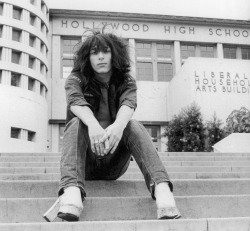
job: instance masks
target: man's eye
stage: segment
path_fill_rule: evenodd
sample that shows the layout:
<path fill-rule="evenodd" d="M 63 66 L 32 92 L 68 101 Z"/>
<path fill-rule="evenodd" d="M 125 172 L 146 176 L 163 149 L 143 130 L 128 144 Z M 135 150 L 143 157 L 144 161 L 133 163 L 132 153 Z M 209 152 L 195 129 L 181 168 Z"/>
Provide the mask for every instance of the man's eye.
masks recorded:
<path fill-rule="evenodd" d="M 105 47 L 107 48 L 104 48 L 104 52 L 107 53 L 111 51 L 109 47 Z"/>
<path fill-rule="evenodd" d="M 90 54 L 97 54 L 97 50 L 94 50 L 94 49 L 90 51 Z"/>

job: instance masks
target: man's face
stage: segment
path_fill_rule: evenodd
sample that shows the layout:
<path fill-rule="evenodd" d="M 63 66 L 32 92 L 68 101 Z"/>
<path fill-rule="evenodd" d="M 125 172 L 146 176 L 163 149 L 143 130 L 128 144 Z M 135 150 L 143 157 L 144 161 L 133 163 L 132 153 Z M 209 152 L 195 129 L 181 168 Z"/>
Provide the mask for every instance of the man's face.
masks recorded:
<path fill-rule="evenodd" d="M 90 51 L 90 62 L 92 67 L 95 72 L 100 74 L 104 73 L 108 73 L 111 70 L 112 66 L 111 62 L 112 58 L 111 51 L 110 47 L 106 46 L 101 49 L 96 48 L 98 47 L 93 47 Z"/>

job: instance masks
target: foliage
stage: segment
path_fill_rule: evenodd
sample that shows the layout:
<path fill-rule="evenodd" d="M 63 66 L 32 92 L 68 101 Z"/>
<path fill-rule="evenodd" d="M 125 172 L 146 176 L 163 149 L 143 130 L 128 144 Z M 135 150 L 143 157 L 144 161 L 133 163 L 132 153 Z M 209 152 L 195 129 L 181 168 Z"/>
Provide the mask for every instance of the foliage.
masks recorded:
<path fill-rule="evenodd" d="M 165 131 L 164 135 L 168 137 L 168 141 L 167 145 L 168 147 L 168 151 L 174 151 L 191 152 L 204 151 L 204 128 L 201 115 L 200 108 L 194 103 L 189 107 L 185 108 L 181 110 L 180 114 L 174 117 L 170 122 Z"/>
<path fill-rule="evenodd" d="M 241 107 L 240 110 L 233 110 L 226 120 L 226 125 L 225 130 L 227 134 L 236 133 L 250 133 L 250 112 L 247 108 L 243 107 Z"/>
<path fill-rule="evenodd" d="M 218 142 L 225 137 L 225 133 L 222 127 L 223 122 L 219 119 L 218 118 L 215 113 L 214 114 L 211 120 L 207 121 L 205 125 L 206 129 L 205 136 L 206 134 L 206 142 L 205 147 L 206 145 L 205 151 L 209 151 L 209 152 L 213 150 L 212 146 L 216 143 Z"/>

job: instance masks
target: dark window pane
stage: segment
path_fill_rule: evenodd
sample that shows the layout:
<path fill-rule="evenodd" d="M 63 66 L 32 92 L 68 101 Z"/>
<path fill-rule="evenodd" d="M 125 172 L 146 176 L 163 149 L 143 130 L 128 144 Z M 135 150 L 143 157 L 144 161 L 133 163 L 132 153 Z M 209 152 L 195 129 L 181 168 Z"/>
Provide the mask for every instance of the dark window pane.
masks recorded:
<path fill-rule="evenodd" d="M 20 64 L 20 60 L 21 54 L 20 52 L 12 51 L 12 63 Z"/>
<path fill-rule="evenodd" d="M 223 50 L 224 54 L 224 58 L 229 59 L 236 59 L 236 47 L 224 47 Z"/>
<path fill-rule="evenodd" d="M 11 138 L 13 138 L 20 139 L 21 131 L 21 129 L 19 128 L 13 128 L 12 126 L 11 131 Z"/>
<path fill-rule="evenodd" d="M 141 43 L 136 43 L 136 56 L 139 57 L 151 57 L 151 44 Z"/>
<path fill-rule="evenodd" d="M 31 57 L 29 57 L 29 66 L 28 67 L 32 69 L 36 68 L 35 67 L 35 58 Z"/>
<path fill-rule="evenodd" d="M 157 64 L 158 76 L 158 81 L 170 81 L 172 79 L 173 75 L 173 71 L 172 64 L 166 63 L 159 63 Z"/>
<path fill-rule="evenodd" d="M 61 124 L 59 126 L 59 151 L 62 151 L 63 143 L 63 139 L 64 133 L 65 125 Z"/>
<path fill-rule="evenodd" d="M 214 56 L 214 47 L 212 46 L 202 46 L 204 45 L 200 46 L 200 53 L 201 57 L 209 57 L 213 58 Z"/>
<path fill-rule="evenodd" d="M 16 73 L 11 73 L 11 86 L 14 86 L 19 87 L 20 85 L 21 75 Z"/>
<path fill-rule="evenodd" d="M 64 59 L 62 60 L 63 70 L 63 78 L 67 78 L 71 72 L 73 67 L 74 63 L 73 59 Z"/>
<path fill-rule="evenodd" d="M 136 66 L 137 72 L 137 80 L 142 81 L 153 81 L 153 74 L 152 63 L 138 62 L 137 63 L 137 68 Z"/>
<path fill-rule="evenodd" d="M 0 3 L 0 15 L 3 15 L 3 3 Z"/>
<path fill-rule="evenodd" d="M 35 90 L 35 80 L 31 78 L 29 78 L 28 81 L 28 90 L 33 91 Z"/>
<path fill-rule="evenodd" d="M 34 141 L 35 139 L 35 132 L 31 131 L 28 131 L 28 141 Z"/>
<path fill-rule="evenodd" d="M 22 31 L 18 30 L 13 29 L 12 34 L 12 40 L 19 42 L 20 42 L 21 38 L 21 32 Z"/>
<path fill-rule="evenodd" d="M 29 40 L 29 46 L 34 47 L 35 45 L 35 36 L 30 35 Z"/>
<path fill-rule="evenodd" d="M 80 38 L 77 38 L 73 39 L 63 39 L 63 53 L 66 54 L 74 54 L 77 50 L 80 44 Z"/>
<path fill-rule="evenodd" d="M 18 8 L 13 8 L 13 18 L 18 20 L 22 20 L 21 19 L 22 10 Z"/>
<path fill-rule="evenodd" d="M 36 17 L 35 15 L 30 14 L 30 25 L 34 26 Z"/>
<path fill-rule="evenodd" d="M 187 59 L 189 57 L 195 57 L 195 46 L 193 45 L 181 45 L 181 55 L 182 59 Z"/>
<path fill-rule="evenodd" d="M 167 44 L 158 44 L 156 45 L 157 47 L 157 57 L 160 58 L 170 58 L 172 57 L 171 50 L 171 45 Z"/>
<path fill-rule="evenodd" d="M 242 59 L 249 60 L 250 60 L 250 48 L 243 48 L 241 49 L 242 53 Z"/>

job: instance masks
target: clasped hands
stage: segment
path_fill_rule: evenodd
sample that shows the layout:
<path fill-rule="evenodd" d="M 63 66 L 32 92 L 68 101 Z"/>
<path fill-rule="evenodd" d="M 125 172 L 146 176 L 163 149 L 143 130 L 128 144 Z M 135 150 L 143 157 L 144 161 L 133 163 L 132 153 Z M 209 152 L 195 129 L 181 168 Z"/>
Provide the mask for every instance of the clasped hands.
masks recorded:
<path fill-rule="evenodd" d="M 98 156 L 104 156 L 108 154 L 109 152 L 112 154 L 114 153 L 121 139 L 123 133 L 124 127 L 121 125 L 114 123 L 104 129 L 99 125 L 101 124 L 97 124 L 93 126 L 89 126 L 89 134 L 91 145 L 92 152 L 93 152 Z"/>

